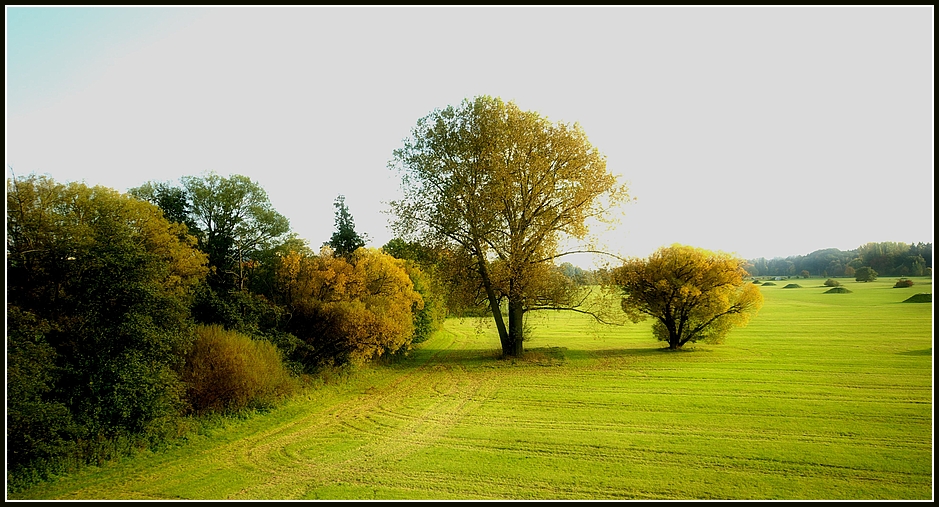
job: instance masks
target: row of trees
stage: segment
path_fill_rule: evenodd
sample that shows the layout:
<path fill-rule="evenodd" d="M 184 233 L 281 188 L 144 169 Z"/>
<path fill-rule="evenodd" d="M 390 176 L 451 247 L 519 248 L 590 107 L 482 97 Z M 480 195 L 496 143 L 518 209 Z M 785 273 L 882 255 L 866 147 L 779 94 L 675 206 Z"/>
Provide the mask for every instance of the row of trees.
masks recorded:
<path fill-rule="evenodd" d="M 377 356 L 407 348 L 414 336 L 414 321 L 427 319 L 421 294 L 414 290 L 415 279 L 429 299 L 433 299 L 418 267 L 377 249 L 365 249 L 367 236 L 355 231 L 354 221 L 342 195 L 335 200 L 335 232 L 319 251 L 314 251 L 306 241 L 291 233 L 286 219 L 272 208 L 265 192 L 258 184 L 238 174 L 228 178 L 212 174 L 182 178 L 182 187 L 152 181 L 130 190 L 130 194 L 161 207 L 167 216 L 186 224 L 197 239 L 198 247 L 208 255 L 208 277 L 192 308 L 195 322 L 221 325 L 273 340 L 280 345 L 295 368 L 308 371 L 327 365 L 365 362 Z M 441 318 L 438 311 L 433 320 L 437 326 Z M 426 329 L 417 339 L 426 338 Z"/>
<path fill-rule="evenodd" d="M 184 385 L 179 381 L 186 351 L 192 340 L 189 311 L 197 288 L 207 274 L 206 254 L 197 249 L 185 226 L 165 220 L 159 208 L 107 188 L 58 183 L 42 176 L 7 181 L 7 455 L 10 471 L 67 454 L 92 454 L 94 442 L 156 430 L 168 417 L 185 412 Z"/>
<path fill-rule="evenodd" d="M 357 364 L 405 351 L 438 328 L 445 314 L 438 286 L 416 262 L 396 258 L 382 250 L 364 248 L 342 196 L 336 199 L 336 233 L 317 253 L 290 231 L 287 219 L 274 210 L 263 188 L 246 177 L 210 174 L 182 178 L 180 186 L 150 181 L 123 194 L 109 188 L 60 183 L 41 175 L 7 180 L 7 349 L 8 467 L 16 477 L 57 470 L 66 455 L 79 461 L 99 458 L 114 441 L 156 442 L 177 432 L 186 415 L 270 405 L 297 388 L 297 374 L 313 374 L 327 367 Z"/>
<path fill-rule="evenodd" d="M 834 248 L 819 250 L 804 256 L 796 256 L 768 259 L 762 258 L 750 260 L 746 270 L 753 276 L 798 276 L 805 272 L 810 276 L 827 277 L 854 277 L 856 270 L 862 267 L 870 267 L 884 276 L 922 276 L 931 274 L 932 262 L 932 243 L 872 242 L 859 246 L 856 250 L 843 251 Z"/>

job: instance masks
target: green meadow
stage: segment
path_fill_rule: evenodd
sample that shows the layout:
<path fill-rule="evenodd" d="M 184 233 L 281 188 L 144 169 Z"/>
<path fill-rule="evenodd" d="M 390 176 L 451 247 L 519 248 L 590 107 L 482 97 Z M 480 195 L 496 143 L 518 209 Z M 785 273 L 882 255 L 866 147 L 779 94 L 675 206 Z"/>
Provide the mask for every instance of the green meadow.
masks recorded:
<path fill-rule="evenodd" d="M 19 493 L 14 499 L 232 499 L 236 500 L 279 499 L 658 499 L 929 500 L 933 498 L 933 364 L 931 303 L 903 303 L 911 295 L 931 292 L 931 279 L 917 276 L 913 288 L 893 288 L 894 278 L 865 283 L 841 279 L 849 294 L 825 294 L 824 279 L 792 279 L 761 287 L 765 305 L 747 327 L 732 331 L 723 345 L 688 344 L 686 350 L 670 352 L 652 338 L 649 322 L 610 328 L 571 312 L 532 313 L 525 359 L 500 360 L 498 337 L 486 319 L 448 319 L 445 328 L 415 350 L 409 360 L 365 369 L 312 390 L 269 412 L 218 421 L 174 447 L 83 470 Z M 792 281 L 801 288 L 783 288 Z"/>

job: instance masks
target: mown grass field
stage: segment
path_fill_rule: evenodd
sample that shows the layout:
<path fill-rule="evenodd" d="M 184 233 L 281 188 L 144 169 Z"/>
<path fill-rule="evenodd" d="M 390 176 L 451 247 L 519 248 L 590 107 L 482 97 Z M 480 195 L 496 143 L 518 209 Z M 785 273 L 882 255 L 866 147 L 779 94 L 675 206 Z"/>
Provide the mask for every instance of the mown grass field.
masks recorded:
<path fill-rule="evenodd" d="M 19 499 L 886 499 L 933 499 L 932 303 L 901 303 L 912 294 L 932 291 L 929 278 L 916 278 L 912 288 L 892 289 L 894 278 L 867 283 L 841 280 L 852 294 L 824 294 L 823 279 L 793 280 L 803 288 L 783 289 L 786 282 L 764 287 L 765 306 L 747 327 L 733 331 L 723 345 L 697 345 L 687 351 L 667 352 L 651 336 L 648 323 L 609 328 L 573 313 L 541 314 L 532 318 L 528 358 L 516 361 L 498 360 L 498 339 L 485 320 L 452 320 L 405 363 L 368 368 L 349 378 L 306 393 L 282 408 L 246 419 L 226 422 L 179 447 L 94 468 L 24 491 Z"/>

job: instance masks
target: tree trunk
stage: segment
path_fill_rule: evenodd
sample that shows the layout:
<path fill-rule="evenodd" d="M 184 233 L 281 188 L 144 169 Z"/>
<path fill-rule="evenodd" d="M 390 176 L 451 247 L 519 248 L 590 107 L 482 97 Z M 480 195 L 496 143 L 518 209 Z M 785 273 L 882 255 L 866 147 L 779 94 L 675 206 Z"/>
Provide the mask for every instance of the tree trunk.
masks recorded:
<path fill-rule="evenodd" d="M 668 341 L 670 350 L 678 350 L 682 346 L 680 326 L 676 326 L 675 322 L 673 318 L 667 318 L 665 321 L 665 326 L 669 333 L 669 337 Z"/>
<path fill-rule="evenodd" d="M 494 318 L 499 335 L 503 350 L 504 355 L 506 348 L 509 344 L 509 336 L 502 315 L 499 300 L 494 291 L 485 262 L 478 259 L 478 266 L 480 275 L 489 301 L 489 305 Z"/>
<path fill-rule="evenodd" d="M 684 340 L 682 340 L 681 332 L 680 328 L 677 330 L 669 330 L 669 348 L 672 350 L 677 350 L 681 348 L 684 343 Z"/>
<path fill-rule="evenodd" d="M 508 343 L 503 343 L 503 356 L 510 357 L 520 357 L 523 353 L 523 323 L 524 307 L 522 302 L 518 300 L 514 300 L 510 298 L 508 304 L 509 329 L 508 330 Z"/>

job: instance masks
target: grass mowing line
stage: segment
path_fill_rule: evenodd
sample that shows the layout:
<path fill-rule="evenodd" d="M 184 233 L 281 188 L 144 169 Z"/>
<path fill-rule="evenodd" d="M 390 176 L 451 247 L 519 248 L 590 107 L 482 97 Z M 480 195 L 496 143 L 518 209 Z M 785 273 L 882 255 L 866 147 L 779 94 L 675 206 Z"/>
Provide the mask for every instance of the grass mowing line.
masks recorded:
<path fill-rule="evenodd" d="M 810 396 L 800 395 L 795 396 L 789 396 L 789 398 L 796 399 L 803 399 L 810 398 L 815 399 L 820 403 L 825 403 L 830 405 L 833 403 L 838 403 L 838 400 L 814 395 Z M 807 382 L 802 385 L 811 387 L 815 385 L 819 393 L 823 393 L 827 390 L 831 391 L 832 387 L 830 385 L 826 386 L 822 383 L 816 384 L 812 382 Z M 810 371 L 816 370 L 823 371 L 830 369 L 827 365 L 819 365 L 818 368 L 805 368 L 805 370 Z M 927 376 L 919 378 L 926 380 L 921 382 L 926 385 L 931 385 L 931 377 L 928 372 L 925 370 Z M 894 414 L 884 419 L 885 421 L 896 422 L 895 416 L 899 414 Z M 919 420 L 925 422 L 927 427 L 930 420 L 929 416 L 919 417 Z M 792 388 L 791 382 L 786 384 L 780 384 L 781 389 L 788 389 Z M 831 414 L 822 414 L 817 418 L 820 420 L 829 419 Z M 917 422 L 917 418 L 904 418 L 907 420 L 911 420 L 915 425 Z M 930 441 L 928 435 L 924 446 L 930 446 Z M 876 386 L 874 387 L 887 389 L 887 386 Z M 908 398 L 909 396 L 903 394 L 902 398 Z M 925 453 L 926 459 L 928 459 L 928 453 Z M 729 414 L 730 418 L 734 416 L 733 414 Z M 849 360 L 845 360 L 845 364 L 849 362 Z M 719 396 L 712 393 L 711 396 Z M 868 342 L 864 345 L 870 345 Z M 849 386 L 853 388 L 857 386 Z M 536 394 L 533 398 L 537 398 Z M 819 320 L 824 322 L 824 319 Z M 894 373 L 897 373 L 894 368 Z M 672 393 L 664 393 L 667 394 L 674 394 Z M 657 392 L 657 394 L 663 394 L 658 392 Z M 731 396 L 727 398 L 733 398 Z M 889 417 L 895 417 L 892 419 Z"/>
<path fill-rule="evenodd" d="M 457 421 L 476 396 L 478 386 L 466 382 L 462 370 L 434 365 L 428 368 L 425 363 L 388 384 L 366 389 L 366 394 L 356 399 L 353 411 L 342 412 L 334 411 L 337 422 L 336 432 L 359 443 L 338 456 L 331 456 L 331 472 L 308 475 L 304 479 L 315 484 L 327 484 L 380 467 L 390 459 L 413 453 L 417 449 L 428 446 L 446 431 L 451 421 Z M 264 491 L 270 487 L 241 489 L 233 498 L 264 497 Z M 330 440 L 336 435 L 321 427 L 317 430 L 325 440 Z M 255 467 L 271 469 L 269 465 L 256 460 Z M 433 386 L 431 392 L 415 392 L 424 389 L 429 385 Z M 420 400 L 420 406 L 407 406 L 414 400 Z M 300 492 L 301 497 L 308 496 L 309 487 Z M 446 350 L 438 350 L 431 357 L 442 355 Z M 282 445 L 275 441 L 264 447 Z M 268 450 L 256 454 L 262 457 L 267 455 Z M 292 449 L 291 456 L 298 456 L 296 449 Z M 392 423 L 388 422 L 387 414 L 392 414 Z"/>
<path fill-rule="evenodd" d="M 363 404 L 361 399 L 356 398 L 335 406 L 330 414 L 314 413 L 297 420 L 289 422 L 270 431 L 262 431 L 245 437 L 239 441 L 207 451 L 202 455 L 210 454 L 213 461 L 222 460 L 234 464 L 240 475 L 252 475 L 252 471 L 265 474 L 264 482 L 269 485 L 278 483 L 278 472 L 292 473 L 297 471 L 292 464 L 274 466 L 273 463 L 291 457 L 288 444 L 282 443 L 287 440 L 301 440 L 312 436 L 314 441 L 328 432 L 331 426 L 341 426 L 344 420 L 355 416 L 367 408 L 368 404 Z M 212 477 L 211 482 L 218 482 L 218 477 L 225 467 L 214 467 L 206 466 L 200 468 L 204 473 L 188 474 L 178 482 L 191 484 L 199 481 L 200 476 Z M 184 497 L 184 495 L 165 495 L 141 493 L 130 496 L 162 497 Z M 251 488 L 242 488 L 233 497 L 248 494 Z M 271 459 L 277 453 L 271 449 L 282 448 L 278 459 Z M 398 378 L 394 385 L 400 388 L 404 379 Z M 303 479 L 314 479 L 315 475 L 302 474 Z M 211 493 L 207 498 L 216 498 Z M 169 481 L 168 485 L 172 487 L 173 481 Z M 327 436 L 319 440 L 328 440 Z"/>
<path fill-rule="evenodd" d="M 363 424 L 368 425 L 376 411 L 386 410 L 386 406 L 396 406 L 409 397 L 427 381 L 427 370 L 423 365 L 402 376 L 395 377 L 390 383 L 367 387 L 363 394 L 339 407 L 332 409 L 333 421 L 325 427 L 320 426 L 316 429 L 317 435 L 310 439 L 296 439 L 314 444 L 334 441 L 336 435 L 344 435 L 342 440 L 356 443 L 336 453 L 335 449 L 326 456 L 310 456 L 299 443 L 269 442 L 268 447 L 291 448 L 289 455 L 294 459 L 283 464 L 284 476 L 295 482 L 298 471 L 303 477 L 304 487 L 289 488 L 304 497 L 310 484 L 327 483 L 348 475 L 350 471 L 360 472 L 384 460 L 386 456 L 400 450 L 400 443 L 397 449 L 389 444 L 395 438 L 389 438 L 387 430 L 371 432 L 360 429 Z M 243 489 L 230 498 L 265 498 L 272 489 L 282 489 L 282 485 L 269 482 L 262 486 Z M 328 458 L 331 467 L 321 470 L 303 470 L 304 463 L 317 462 L 317 458 Z M 258 460 L 255 465 L 260 469 L 270 469 L 270 464 Z M 429 405 L 428 410 L 442 410 L 442 406 L 438 403 Z M 417 431 L 412 428 L 409 433 Z"/>

